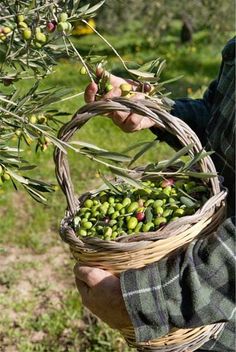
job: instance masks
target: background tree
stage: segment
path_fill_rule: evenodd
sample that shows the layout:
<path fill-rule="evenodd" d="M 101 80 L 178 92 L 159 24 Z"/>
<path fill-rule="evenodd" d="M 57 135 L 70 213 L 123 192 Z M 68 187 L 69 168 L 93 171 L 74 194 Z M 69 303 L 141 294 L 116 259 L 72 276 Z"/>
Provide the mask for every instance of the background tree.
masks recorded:
<path fill-rule="evenodd" d="M 185 27 L 188 32 L 188 38 L 191 39 L 191 31 L 197 32 L 201 29 L 210 30 L 212 34 L 212 39 L 217 40 L 219 31 L 234 31 L 234 12 L 233 10 L 235 5 L 233 0 L 226 1 L 214 0 L 186 0 L 182 1 L 172 0 L 154 0 L 150 2 L 146 2 L 141 0 L 130 0 L 128 6 L 126 1 L 122 0 L 118 1 L 111 0 L 107 0 L 103 8 L 98 17 L 98 24 L 100 29 L 108 32 L 112 30 L 121 33 L 125 30 L 132 29 L 137 33 L 146 37 L 151 34 L 157 40 L 161 38 L 163 34 L 168 32 L 169 29 L 173 27 L 173 22 L 179 20 L 182 25 L 179 29 L 181 39 Z"/>

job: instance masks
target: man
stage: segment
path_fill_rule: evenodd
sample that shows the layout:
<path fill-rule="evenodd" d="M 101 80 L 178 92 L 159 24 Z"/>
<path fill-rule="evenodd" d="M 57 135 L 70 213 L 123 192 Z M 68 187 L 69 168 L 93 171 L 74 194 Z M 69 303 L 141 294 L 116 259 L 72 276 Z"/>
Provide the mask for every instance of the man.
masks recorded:
<path fill-rule="evenodd" d="M 234 329 L 235 317 L 235 258 L 234 249 L 235 227 L 234 183 L 235 177 L 234 171 L 235 159 L 234 147 L 235 125 L 235 37 L 227 43 L 222 53 L 222 62 L 218 78 L 211 83 L 203 98 L 198 100 L 184 99 L 176 100 L 171 113 L 185 121 L 198 135 L 206 149 L 215 151 L 212 157 L 218 172 L 224 178 L 223 185 L 228 188 L 227 209 L 227 218 L 214 233 L 202 239 L 196 239 L 183 250 L 178 251 L 175 255 L 138 270 L 127 270 L 118 278 L 107 272 L 97 268 L 75 265 L 75 273 L 77 286 L 81 294 L 83 302 L 91 311 L 114 328 L 123 328 L 133 324 L 137 342 L 144 341 L 158 338 L 168 333 L 173 327 L 180 328 L 190 328 L 220 322 L 226 322 L 225 327 L 216 339 L 212 339 L 203 345 L 199 351 L 217 351 L 222 352 L 235 351 Z M 175 142 L 171 136 L 162 131 L 158 131 L 151 120 L 133 113 L 115 112 L 112 116 L 113 121 L 126 132 L 132 132 L 148 127 L 161 138 L 174 146 Z M 119 87 L 124 80 L 113 75 L 110 80 L 114 88 L 103 98 L 109 98 L 122 94 Z M 85 94 L 85 100 L 89 102 L 94 101 L 97 90 L 96 83 L 91 83 L 87 88 Z M 140 98 L 140 92 L 135 98 Z"/>

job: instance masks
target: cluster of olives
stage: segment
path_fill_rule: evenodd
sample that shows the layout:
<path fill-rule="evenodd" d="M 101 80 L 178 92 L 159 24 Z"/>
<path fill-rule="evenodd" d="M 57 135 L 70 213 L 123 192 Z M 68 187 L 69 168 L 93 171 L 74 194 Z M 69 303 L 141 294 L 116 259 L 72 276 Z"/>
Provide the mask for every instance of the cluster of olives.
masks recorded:
<path fill-rule="evenodd" d="M 193 214 L 209 197 L 209 189 L 204 185 L 186 177 L 182 179 L 161 179 L 153 181 L 148 180 L 142 182 L 143 188 L 126 187 L 126 190 L 121 194 L 114 194 L 111 190 L 103 191 L 94 196 L 85 200 L 74 219 L 74 226 L 78 235 L 83 236 L 97 237 L 107 240 L 113 240 L 125 234 L 133 234 L 143 232 L 155 231 L 170 222 L 178 219 L 183 216 Z"/>
<path fill-rule="evenodd" d="M 2 26 L 4 27 L 0 27 L 0 43 L 5 41 L 10 34 L 11 34 L 12 30 L 9 26 Z"/>
<path fill-rule="evenodd" d="M 30 41 L 35 48 L 40 48 L 47 43 L 48 39 L 47 33 L 52 33 L 55 31 L 66 33 L 70 33 L 72 29 L 71 23 L 67 21 L 68 17 L 67 13 L 63 12 L 58 15 L 57 19 L 53 19 L 46 23 L 46 27 L 45 30 L 39 26 L 35 27 L 27 24 L 25 16 L 23 14 L 19 14 L 16 16 L 16 25 L 21 34 L 23 39 L 27 41 Z M 7 38 L 12 32 L 15 24 L 13 24 L 8 26 L 0 27 L 0 42 L 4 42 Z"/>
<path fill-rule="evenodd" d="M 39 136 L 34 138 L 28 133 L 23 129 L 17 128 L 15 131 L 15 135 L 13 135 L 13 141 L 17 136 L 17 138 L 21 138 L 24 140 L 27 145 L 31 145 L 35 139 L 37 142 L 36 147 L 36 151 L 40 148 L 42 152 L 46 151 L 51 143 L 51 139 L 46 136 L 44 136 L 41 132 Z M 31 120 L 30 118 L 30 122 L 33 123 Z M 35 121 L 34 123 L 36 123 Z"/>
<path fill-rule="evenodd" d="M 2 165 L 0 163 L 0 186 L 5 182 L 10 180 L 11 178 L 10 176 Z"/>
<path fill-rule="evenodd" d="M 121 96 L 126 98 L 128 99 L 134 96 L 135 92 L 141 92 L 147 95 L 153 95 L 155 91 L 155 90 L 154 86 L 147 82 L 143 82 L 138 85 L 134 92 L 132 85 L 128 83 L 122 83 L 119 88 L 120 88 L 121 92 Z M 109 92 L 114 88 L 109 79 L 109 78 L 105 77 L 105 83 L 104 81 L 103 83 L 101 78 L 98 82 L 98 92 L 96 96 L 96 100 L 98 100 L 105 94 Z M 81 74 L 86 74 L 87 72 L 86 68 L 83 66 L 80 71 Z"/>
<path fill-rule="evenodd" d="M 35 123 L 42 124 L 46 124 L 48 120 L 48 117 L 41 113 L 42 114 L 35 115 L 37 114 L 32 114 L 29 118 L 29 122 L 33 124 L 37 124 Z"/>

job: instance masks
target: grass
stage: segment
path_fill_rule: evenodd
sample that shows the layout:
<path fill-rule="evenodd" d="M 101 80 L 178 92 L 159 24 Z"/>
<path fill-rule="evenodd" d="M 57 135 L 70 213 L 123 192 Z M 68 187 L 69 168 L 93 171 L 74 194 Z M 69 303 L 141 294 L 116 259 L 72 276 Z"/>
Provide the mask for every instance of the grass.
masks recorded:
<path fill-rule="evenodd" d="M 0 333 L 0 351 L 41 352 L 130 352 L 118 333 L 114 332 L 83 309 L 79 296 L 74 286 L 72 271 L 73 262 L 68 249 L 58 237 L 58 228 L 66 207 L 65 197 L 60 190 L 50 197 L 46 207 L 36 203 L 22 191 L 15 192 L 10 184 L 4 184 L 0 191 L 0 264 L 1 268 L 0 279 L 0 308 L 1 312 Z M 198 34 L 191 45 L 181 46 L 172 33 L 155 48 L 155 43 L 147 47 L 144 41 L 124 34 L 118 44 L 116 37 L 107 37 L 121 53 L 126 60 L 142 63 L 160 56 L 167 60 L 167 67 L 162 77 L 163 80 L 182 75 L 182 79 L 168 86 L 173 98 L 190 95 L 200 97 L 203 89 L 217 74 L 220 61 L 220 48 L 206 42 L 206 35 Z M 155 139 L 150 130 L 132 134 L 123 134 L 108 118 L 96 117 L 88 122 L 73 138 L 94 143 L 101 147 L 119 151 L 138 141 Z M 59 63 L 54 73 L 42 82 L 41 87 L 70 87 L 72 94 L 81 93 L 88 82 L 88 78 L 79 74 L 80 65 L 75 61 L 68 61 L 63 59 Z M 77 193 L 81 193 L 96 186 L 100 181 L 97 176 L 98 166 L 77 154 L 69 153 L 69 161 L 72 177 Z M 34 174 L 43 180 L 56 182 L 52 157 L 53 148 L 51 146 L 46 152 L 35 154 L 33 150 L 28 149 L 26 153 L 28 160 L 39 165 Z M 168 158 L 173 151 L 165 144 L 161 142 L 156 149 L 149 152 L 139 163 L 144 163 Z M 107 48 L 93 36 L 74 40 L 84 52 L 94 41 L 98 54 L 108 54 Z M 71 116 L 83 103 L 83 96 L 62 102 L 58 106 L 60 110 L 68 112 Z M 113 72 L 125 76 L 125 72 L 116 57 L 110 56 L 109 65 Z M 20 88 L 27 89 L 29 82 Z M 66 121 L 70 118 L 66 117 L 62 121 Z"/>

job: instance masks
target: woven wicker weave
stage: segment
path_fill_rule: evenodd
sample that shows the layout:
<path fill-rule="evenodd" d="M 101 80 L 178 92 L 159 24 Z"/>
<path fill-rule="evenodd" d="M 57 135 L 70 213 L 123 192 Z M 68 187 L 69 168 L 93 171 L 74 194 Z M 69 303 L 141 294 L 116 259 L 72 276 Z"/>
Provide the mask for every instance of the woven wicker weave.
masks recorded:
<path fill-rule="evenodd" d="M 65 216 L 61 223 L 60 234 L 63 240 L 69 244 L 71 252 L 76 260 L 89 266 L 99 267 L 112 272 L 117 275 L 123 271 L 132 268 L 140 268 L 157 261 L 190 242 L 199 235 L 205 236 L 215 230 L 224 218 L 226 191 L 220 189 L 218 177 L 211 178 L 209 182 L 212 196 L 194 215 L 183 217 L 154 232 L 143 233 L 119 237 L 115 241 L 102 240 L 98 238 L 78 238 L 71 224 L 74 216 L 78 211 L 82 202 L 94 192 L 88 192 L 79 197 L 75 194 L 65 153 L 57 147 L 54 154 L 54 159 L 56 167 L 56 175 L 60 186 L 66 197 L 68 206 Z M 113 111 L 119 111 L 134 112 L 146 116 L 155 121 L 158 126 L 176 136 L 183 146 L 193 143 L 193 147 L 189 152 L 190 157 L 201 151 L 202 146 L 196 134 L 181 120 L 171 115 L 149 100 L 133 101 L 122 98 L 117 98 L 107 101 L 99 101 L 88 104 L 81 108 L 74 116 L 70 122 L 63 126 L 59 132 L 58 138 L 66 143 L 74 134 L 80 128 L 93 117 L 100 115 L 104 115 Z M 223 322 L 211 325 L 190 329 L 173 330 L 167 335 L 159 339 L 137 344 L 136 345 L 133 327 L 126 329 L 121 332 L 128 343 L 142 351 L 160 351 L 171 352 L 194 351 L 213 336 L 215 337 L 223 327 Z M 214 165 L 210 157 L 206 156 L 198 165 L 201 172 L 216 172 Z"/>

